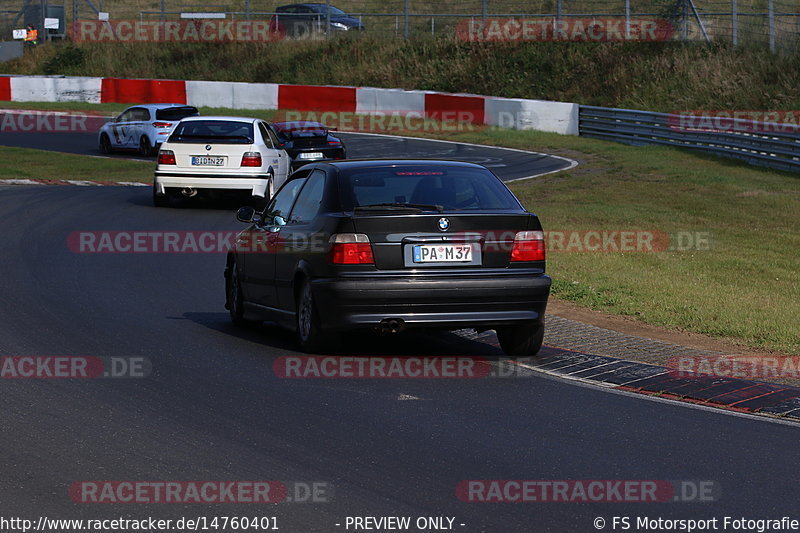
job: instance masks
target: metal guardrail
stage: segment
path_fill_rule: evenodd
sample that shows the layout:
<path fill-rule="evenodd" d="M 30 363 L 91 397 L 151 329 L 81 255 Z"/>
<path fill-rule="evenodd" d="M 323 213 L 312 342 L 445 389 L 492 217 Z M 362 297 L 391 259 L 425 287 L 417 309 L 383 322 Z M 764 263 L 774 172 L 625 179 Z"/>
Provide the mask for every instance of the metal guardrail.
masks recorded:
<path fill-rule="evenodd" d="M 800 172 L 800 126 L 733 118 L 707 117 L 697 117 L 687 121 L 687 115 L 681 115 L 633 110 L 587 106 L 579 106 L 579 135 L 635 145 L 658 144 L 698 150 L 719 156 L 738 158 L 753 164 L 791 172 Z M 723 127 L 713 127 L 714 123 L 724 122 Z"/>

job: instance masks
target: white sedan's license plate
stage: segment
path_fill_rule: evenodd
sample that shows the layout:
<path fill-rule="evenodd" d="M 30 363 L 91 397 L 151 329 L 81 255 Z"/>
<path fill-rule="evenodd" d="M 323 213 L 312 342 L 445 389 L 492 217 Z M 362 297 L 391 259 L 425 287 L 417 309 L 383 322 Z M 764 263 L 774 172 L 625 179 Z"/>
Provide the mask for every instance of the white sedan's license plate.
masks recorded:
<path fill-rule="evenodd" d="M 472 255 L 472 246 L 468 244 L 463 245 L 417 245 L 413 246 L 413 262 L 418 263 L 441 262 L 471 262 L 473 258 Z"/>
<path fill-rule="evenodd" d="M 298 156 L 299 159 L 322 159 L 323 157 L 323 153 L 319 152 L 310 152 L 306 153 L 300 153 Z"/>
<path fill-rule="evenodd" d="M 217 156 L 193 156 L 191 159 L 191 164 L 195 166 L 224 166 L 225 162 L 225 157 Z"/>

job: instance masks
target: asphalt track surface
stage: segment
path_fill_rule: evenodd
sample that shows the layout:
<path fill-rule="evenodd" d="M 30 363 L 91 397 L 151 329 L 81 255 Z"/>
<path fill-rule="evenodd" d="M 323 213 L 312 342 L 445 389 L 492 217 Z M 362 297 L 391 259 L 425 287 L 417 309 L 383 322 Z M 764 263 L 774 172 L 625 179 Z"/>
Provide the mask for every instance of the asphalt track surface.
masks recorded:
<path fill-rule="evenodd" d="M 268 324 L 252 329 L 233 328 L 223 307 L 224 253 L 90 254 L 72 252 L 66 243 L 71 232 L 94 230 L 162 231 L 185 230 L 225 231 L 241 229 L 228 208 L 154 209 L 148 188 L 130 187 L 0 186 L 2 273 L 0 280 L 0 355 L 76 355 L 145 357 L 153 367 L 150 377 L 135 379 L 52 380 L 0 379 L 0 467 L 0 517 L 47 518 L 162 518 L 230 516 L 275 516 L 282 532 L 344 531 L 347 516 L 455 516 L 454 532 L 595 532 L 594 519 L 602 516 L 611 532 L 613 516 L 635 518 L 706 519 L 725 517 L 767 518 L 798 517 L 797 427 L 592 388 L 532 373 L 501 379 L 280 379 L 272 370 L 280 356 L 297 355 L 292 335 Z M 71 483 L 89 480 L 270 480 L 329 484 L 328 503 L 234 504 L 77 504 L 67 494 Z M 713 502 L 617 503 L 466 503 L 455 496 L 461 480 L 494 480 L 707 480 L 719 488 Z M 355 356 L 487 356 L 493 368 L 508 367 L 495 345 L 452 334 L 414 333 L 390 340 L 367 334 L 349 336 L 344 349 Z"/>
<path fill-rule="evenodd" d="M 405 157 L 452 159 L 477 163 L 486 166 L 505 180 L 513 180 L 564 169 L 573 164 L 569 160 L 546 155 L 501 148 L 489 148 L 463 144 L 393 136 L 351 134 L 339 133 L 348 148 L 348 156 L 352 158 L 377 158 L 396 157 L 401 154 Z M 35 133 L 0 132 L 0 146 L 9 146 L 47 150 L 84 155 L 102 156 L 97 146 L 97 135 L 92 133 L 40 132 Z M 112 157 L 139 158 L 134 152 L 116 154 Z"/>

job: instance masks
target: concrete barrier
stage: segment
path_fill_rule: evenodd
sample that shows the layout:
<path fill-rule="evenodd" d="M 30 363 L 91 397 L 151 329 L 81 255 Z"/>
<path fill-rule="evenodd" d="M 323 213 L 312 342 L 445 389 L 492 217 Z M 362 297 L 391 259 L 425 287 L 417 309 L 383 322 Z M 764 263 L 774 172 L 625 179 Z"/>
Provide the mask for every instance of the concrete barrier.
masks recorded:
<path fill-rule="evenodd" d="M 235 109 L 278 109 L 278 84 L 267 84 L 236 82 L 206 81 L 186 81 L 186 88 L 187 104 L 195 106 L 219 107 Z"/>
<path fill-rule="evenodd" d="M 486 97 L 486 120 L 488 125 L 511 129 L 524 130 L 532 130 L 557 133 L 567 135 L 578 135 L 578 104 L 537 100 L 513 99 Z"/>
<path fill-rule="evenodd" d="M 0 100 L 7 101 L 13 101 L 11 90 L 11 77 L 0 77 Z"/>
<path fill-rule="evenodd" d="M 485 97 L 481 96 L 463 95 L 456 95 L 444 93 L 430 93 L 425 95 L 425 115 L 438 120 L 447 121 L 455 121 L 463 123 L 481 124 L 485 124 Z"/>
<path fill-rule="evenodd" d="M 286 109 L 306 111 L 356 112 L 356 97 L 357 87 L 322 86 L 290 85 L 280 84 L 278 92 L 278 109 Z"/>
<path fill-rule="evenodd" d="M 102 91 L 101 98 L 103 103 L 186 103 L 186 82 L 182 80 L 129 79 L 111 78 L 102 78 Z"/>
<path fill-rule="evenodd" d="M 47 102 L 76 102 L 101 103 L 102 78 L 76 77 L 31 76 L 27 77 L 11 77 L 11 90 L 14 101 Z"/>
<path fill-rule="evenodd" d="M 356 95 L 356 112 L 360 114 L 375 114 L 379 113 L 388 114 L 396 113 L 401 114 L 416 113 L 423 117 L 425 110 L 425 99 L 426 91 L 408 91 L 400 89 L 358 88 Z"/>
<path fill-rule="evenodd" d="M 200 81 L 24 76 L 0 77 L 0 100 L 25 101 L 80 101 L 94 103 L 149 103 L 172 102 L 200 106 L 240 109 L 267 109 L 391 115 L 415 114 L 445 121 L 467 122 L 520 130 L 534 130 L 578 136 L 578 105 L 570 103 L 419 91 L 362 87 L 318 86 L 212 81 Z"/>

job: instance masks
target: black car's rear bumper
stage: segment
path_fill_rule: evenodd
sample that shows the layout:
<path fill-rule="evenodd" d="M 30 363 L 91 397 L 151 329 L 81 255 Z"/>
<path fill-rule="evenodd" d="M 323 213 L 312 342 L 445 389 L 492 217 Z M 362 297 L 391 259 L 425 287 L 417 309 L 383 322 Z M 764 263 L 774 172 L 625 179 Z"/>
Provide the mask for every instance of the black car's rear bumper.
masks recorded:
<path fill-rule="evenodd" d="M 378 326 L 385 319 L 401 319 L 407 327 L 437 327 L 448 328 L 471 327 L 490 327 L 529 321 L 539 321 L 543 319 L 552 279 L 535 270 L 507 269 L 499 273 L 495 270 L 456 275 L 444 273 L 417 275 L 391 273 L 346 275 L 341 277 L 317 279 L 312 282 L 312 290 L 325 328 L 341 330 L 362 327 Z"/>

